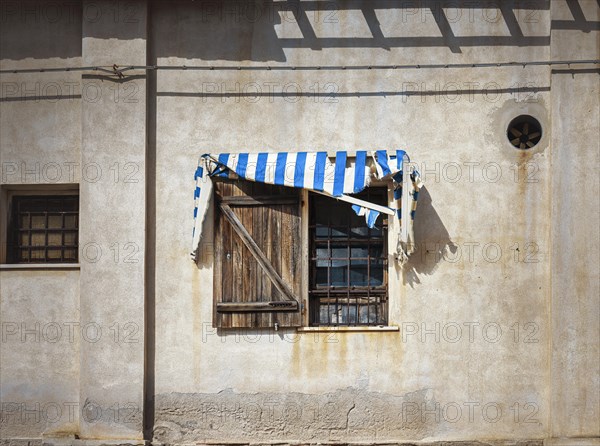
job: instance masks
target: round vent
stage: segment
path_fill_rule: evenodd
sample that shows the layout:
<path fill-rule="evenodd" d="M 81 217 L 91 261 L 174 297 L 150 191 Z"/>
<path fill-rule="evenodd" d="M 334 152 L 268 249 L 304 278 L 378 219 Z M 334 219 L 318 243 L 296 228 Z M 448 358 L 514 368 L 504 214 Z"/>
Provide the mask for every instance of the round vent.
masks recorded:
<path fill-rule="evenodd" d="M 522 150 L 533 148 L 540 141 L 542 134 L 541 126 L 538 120 L 529 115 L 520 115 L 512 120 L 509 125 L 507 131 L 507 137 L 511 144 L 515 147 Z"/>

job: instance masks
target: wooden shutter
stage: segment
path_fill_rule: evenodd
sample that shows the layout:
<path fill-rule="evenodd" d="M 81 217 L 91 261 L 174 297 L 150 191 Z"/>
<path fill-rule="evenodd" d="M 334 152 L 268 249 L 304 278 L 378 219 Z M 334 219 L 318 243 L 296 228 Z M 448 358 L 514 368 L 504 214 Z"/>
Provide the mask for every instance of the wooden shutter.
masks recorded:
<path fill-rule="evenodd" d="M 300 194 L 297 189 L 270 185 L 242 180 L 215 179 L 215 224 L 214 309 L 213 326 L 221 328 L 273 328 L 276 322 L 279 327 L 296 327 L 301 325 L 300 287 L 301 283 Z"/>

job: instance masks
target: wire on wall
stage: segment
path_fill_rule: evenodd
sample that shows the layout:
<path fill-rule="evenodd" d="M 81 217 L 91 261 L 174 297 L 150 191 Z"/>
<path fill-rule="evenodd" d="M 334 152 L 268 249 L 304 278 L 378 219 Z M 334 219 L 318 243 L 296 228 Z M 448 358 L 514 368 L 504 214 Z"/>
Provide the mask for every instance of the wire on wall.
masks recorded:
<path fill-rule="evenodd" d="M 327 71 L 360 70 L 398 70 L 421 69 L 452 69 L 475 68 L 516 67 L 544 66 L 599 65 L 600 59 L 593 60 L 540 61 L 508 62 L 466 63 L 442 64 L 413 64 L 391 65 L 348 65 L 300 66 L 278 65 L 274 66 L 264 65 L 240 66 L 176 65 L 133 65 L 121 67 L 115 64 L 110 66 L 65 67 L 45 68 L 9 69 L 0 70 L 0 74 L 6 74 L 58 72 L 76 72 L 89 71 L 105 73 L 123 78 L 128 71 L 143 70 L 167 70 L 232 71 L 236 70 L 243 71 Z"/>

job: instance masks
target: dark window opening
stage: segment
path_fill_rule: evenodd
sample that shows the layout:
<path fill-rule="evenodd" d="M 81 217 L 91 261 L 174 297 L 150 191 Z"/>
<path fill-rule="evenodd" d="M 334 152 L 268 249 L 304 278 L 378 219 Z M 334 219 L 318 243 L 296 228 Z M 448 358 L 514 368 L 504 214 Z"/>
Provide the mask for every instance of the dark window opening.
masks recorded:
<path fill-rule="evenodd" d="M 310 270 L 309 309 L 311 326 L 366 326 L 387 324 L 387 216 L 382 213 L 374 229 L 368 228 L 364 217 L 356 215 L 349 204 L 327 197 L 310 193 Z M 355 196 L 362 199 L 376 204 L 387 205 L 387 189 L 380 187 L 372 187 Z"/>
<path fill-rule="evenodd" d="M 77 195 L 37 195 L 35 196 L 16 196 L 12 198 L 8 240 L 8 263 L 76 263 L 78 259 L 78 232 L 79 200 Z"/>

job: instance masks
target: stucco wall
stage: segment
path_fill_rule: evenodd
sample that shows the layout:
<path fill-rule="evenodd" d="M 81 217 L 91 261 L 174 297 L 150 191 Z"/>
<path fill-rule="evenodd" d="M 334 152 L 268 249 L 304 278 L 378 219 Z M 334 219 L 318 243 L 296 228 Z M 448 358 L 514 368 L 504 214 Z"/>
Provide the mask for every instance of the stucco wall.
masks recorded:
<path fill-rule="evenodd" d="M 573 437 L 598 436 L 600 432 L 600 391 L 599 330 L 600 314 L 599 299 L 600 283 L 598 263 L 600 244 L 598 202 L 600 181 L 591 166 L 598 166 L 600 154 L 600 109 L 598 103 L 600 80 L 598 72 L 555 70 L 552 76 L 553 167 L 561 174 L 553 175 L 552 238 L 553 259 L 551 276 L 552 290 L 552 425 L 554 436 Z M 570 57 L 599 59 L 598 32 L 578 33 L 572 30 L 554 30 L 552 38 L 552 57 L 556 59 Z M 570 11 L 560 1 L 553 5 L 553 19 L 557 21 L 567 19 Z M 589 5 L 583 9 L 590 19 L 599 21 L 600 10 Z"/>
<path fill-rule="evenodd" d="M 77 403 L 78 417 L 70 426 L 13 425 L 0 436 L 13 439 L 78 435 L 83 439 L 123 439 L 141 441 L 143 428 L 154 432 L 154 441 L 169 443 L 208 441 L 370 441 L 503 440 L 598 437 L 598 230 L 598 176 L 598 66 L 585 67 L 589 72 L 559 72 L 549 66 L 384 70 L 197 71 L 187 70 L 132 71 L 133 79 L 115 82 L 94 72 L 2 74 L 2 185 L 57 182 L 81 185 L 81 271 L 2 271 L 2 322 L 32 313 L 31 294 L 57 275 L 69 277 L 50 288 L 50 297 L 36 311 L 57 311 L 84 326 L 93 322 L 104 330 L 97 343 L 82 338 L 65 348 L 2 341 L 0 379 L 3 401 L 47 402 L 71 399 Z M 417 250 L 403 270 L 390 264 L 390 323 L 399 331 L 375 332 L 218 331 L 212 328 L 212 226 L 207 224 L 199 266 L 190 260 L 193 174 L 200 153 L 226 151 L 365 150 L 405 148 L 422 173 L 425 184 L 415 222 Z M 82 18 L 59 33 L 65 44 L 31 51 L 57 34 L 40 6 L 37 21 L 10 10 L 2 31 L 2 69 L 75 65 L 339 66 L 598 59 L 598 6 L 591 0 L 572 2 L 537 2 L 523 6 L 444 8 L 434 2 L 421 10 L 415 5 L 378 4 L 375 12 L 351 2 L 329 2 L 303 15 L 267 1 L 245 10 L 242 3 L 162 2 L 83 2 L 75 15 Z M 532 114 L 543 126 L 543 138 L 533 150 L 517 150 L 505 139 L 508 122 L 519 114 Z M 73 98 L 33 100 L 19 90 L 23 82 L 76 82 Z M 60 386 L 38 370 L 31 379 L 24 379 L 32 365 L 58 373 L 50 357 L 55 350 L 74 364 Z M 49 180 L 49 163 L 76 163 L 73 179 Z M 21 176 L 22 163 L 41 163 L 39 181 Z M 34 41 L 17 45 L 21 33 Z"/>
<path fill-rule="evenodd" d="M 41 270 L 0 270 L 0 438 L 7 439 L 73 435 L 78 431 L 81 408 L 79 404 L 80 354 L 82 343 L 94 337 L 93 326 L 88 334 L 80 320 L 79 272 L 76 268 Z M 76 188 L 81 178 L 80 154 L 81 140 L 81 75 L 77 73 L 2 73 L 0 80 L 0 163 L 1 207 L 0 230 L 2 234 L 0 262 L 5 263 L 7 194 L 9 190 L 22 190 L 22 184 L 36 191 L 45 185 Z M 52 68 L 81 65 L 81 7 L 74 2 L 58 2 L 43 10 L 44 2 L 2 2 L 0 18 L 0 69 Z"/>
<path fill-rule="evenodd" d="M 389 439 L 542 438 L 549 427 L 548 385 L 550 230 L 550 68 L 516 68 L 470 70 L 233 72 L 158 72 L 156 109 L 157 197 L 156 363 L 156 410 L 158 438 L 168 441 L 190 441 L 194 438 L 244 440 L 250 429 L 259 440 L 304 438 L 332 440 Z M 217 333 L 212 327 L 212 270 L 209 260 L 198 268 L 188 260 L 190 218 L 181 204 L 189 199 L 188 178 L 172 173 L 189 171 L 200 153 L 226 151 L 373 149 L 405 148 L 420 166 L 426 185 L 416 223 L 418 250 L 404 271 L 391 269 L 390 323 L 401 327 L 398 333 Z M 348 48 L 286 48 L 277 53 L 276 46 L 299 29 L 289 20 L 275 25 L 277 37 L 266 35 L 270 19 L 263 16 L 253 22 L 241 20 L 236 26 L 244 37 L 211 46 L 215 59 L 225 58 L 244 65 L 285 62 L 290 65 L 366 65 L 380 63 L 440 63 L 544 59 L 550 56 L 549 46 L 518 48 L 469 45 L 456 54 L 442 44 L 432 48 L 355 48 L 348 38 Z M 181 42 L 203 38 L 220 18 L 204 18 L 193 7 L 168 8 L 152 28 L 156 64 L 231 64 L 193 56 L 197 53 Z M 506 142 L 505 128 L 513 117 L 525 112 L 533 114 L 544 124 L 545 136 L 533 153 L 517 151 Z M 353 10 L 336 15 L 337 24 L 312 21 L 316 36 L 351 37 L 358 41 L 371 35 L 361 11 Z M 436 32 L 435 19 L 429 14 L 409 16 L 401 8 L 378 11 L 382 24 L 403 23 L 400 31 Z M 506 34 L 502 24 L 489 25 L 480 14 L 472 22 L 466 16 L 452 25 L 455 35 Z M 527 35 L 549 35 L 549 10 L 539 12 L 539 22 L 525 25 Z M 161 39 L 182 15 L 188 18 L 173 39 Z M 211 227 L 201 254 L 210 259 Z M 313 97 L 311 89 L 337 92 L 330 97 Z M 296 90 L 307 94 L 301 97 L 283 97 L 277 94 Z M 397 93 L 413 89 L 426 96 L 408 96 Z M 468 90 L 458 95 L 440 90 Z M 266 94 L 255 98 L 251 93 L 259 90 Z M 226 94 L 203 97 L 206 92 Z"/>
<path fill-rule="evenodd" d="M 80 326 L 79 313 L 79 271 L 58 271 L 0 271 L 0 325 L 2 329 L 0 342 L 2 406 L 2 438 L 34 438 L 43 435 L 61 435 L 77 431 L 79 422 L 79 383 L 80 373 L 79 354 L 81 342 L 94 336 L 91 326 L 89 334 L 85 328 Z"/>

